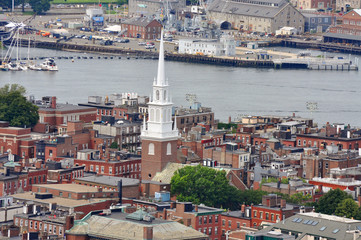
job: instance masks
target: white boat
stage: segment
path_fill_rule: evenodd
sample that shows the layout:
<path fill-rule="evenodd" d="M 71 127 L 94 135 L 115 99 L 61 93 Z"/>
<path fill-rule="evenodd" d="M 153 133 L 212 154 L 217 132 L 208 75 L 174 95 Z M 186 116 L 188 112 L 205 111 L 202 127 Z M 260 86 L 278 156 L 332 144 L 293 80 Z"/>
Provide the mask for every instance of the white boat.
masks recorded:
<path fill-rule="evenodd" d="M 56 64 L 54 59 L 53 58 L 49 58 L 45 60 L 40 66 L 40 67 L 42 70 L 43 71 L 58 71 L 58 68 Z"/>
<path fill-rule="evenodd" d="M 29 69 L 31 70 L 38 71 L 42 71 L 42 67 L 41 69 L 40 65 L 33 64 L 31 61 L 28 66 Z"/>
<path fill-rule="evenodd" d="M 20 63 L 15 62 L 11 62 L 7 64 L 7 68 L 11 71 L 20 71 L 22 70 L 19 64 Z"/>

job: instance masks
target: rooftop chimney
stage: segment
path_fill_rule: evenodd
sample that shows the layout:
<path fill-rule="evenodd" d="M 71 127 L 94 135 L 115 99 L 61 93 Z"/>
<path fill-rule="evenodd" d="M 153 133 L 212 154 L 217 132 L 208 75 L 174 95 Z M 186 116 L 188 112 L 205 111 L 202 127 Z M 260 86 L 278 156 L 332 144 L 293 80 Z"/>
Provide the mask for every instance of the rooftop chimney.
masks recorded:
<path fill-rule="evenodd" d="M 119 203 L 122 204 L 122 181 L 121 178 L 118 182 L 117 186 L 118 188 L 118 193 L 119 191 L 118 195 L 119 199 Z"/>
<path fill-rule="evenodd" d="M 153 227 L 150 227 L 147 226 L 143 227 L 143 240 L 153 240 Z"/>
<path fill-rule="evenodd" d="M 51 107 L 52 109 L 56 109 L 56 98 L 57 97 L 53 96 L 51 98 Z"/>

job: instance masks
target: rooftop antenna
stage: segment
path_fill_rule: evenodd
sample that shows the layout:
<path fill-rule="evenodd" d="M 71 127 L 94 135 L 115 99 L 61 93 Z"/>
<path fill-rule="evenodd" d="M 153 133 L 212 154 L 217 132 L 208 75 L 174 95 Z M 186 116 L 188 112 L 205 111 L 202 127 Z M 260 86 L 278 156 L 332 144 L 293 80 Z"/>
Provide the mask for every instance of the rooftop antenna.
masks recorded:
<path fill-rule="evenodd" d="M 313 119 L 313 112 L 317 110 L 318 110 L 318 103 L 316 102 L 306 102 L 306 106 L 307 110 L 309 110 L 311 114 L 311 118 Z"/>
<path fill-rule="evenodd" d="M 189 102 L 190 105 L 192 106 L 194 103 L 195 102 L 197 101 L 197 97 L 196 94 L 187 93 L 186 96 L 186 101 Z"/>

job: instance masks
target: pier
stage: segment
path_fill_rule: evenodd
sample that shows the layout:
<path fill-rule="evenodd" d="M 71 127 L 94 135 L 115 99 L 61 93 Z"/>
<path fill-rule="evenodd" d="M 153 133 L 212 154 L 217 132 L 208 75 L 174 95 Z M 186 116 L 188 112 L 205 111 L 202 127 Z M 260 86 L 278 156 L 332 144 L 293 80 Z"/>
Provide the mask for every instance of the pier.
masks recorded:
<path fill-rule="evenodd" d="M 361 55 L 361 47 L 348 46 L 346 45 L 328 43 L 311 41 L 306 41 L 299 39 L 285 39 L 281 41 L 281 46 L 286 47 L 296 48 L 311 49 L 319 49 L 323 51 L 335 52 L 339 52 L 355 54 Z"/>
<path fill-rule="evenodd" d="M 281 69 L 288 68 L 299 69 L 322 70 L 328 70 L 345 71 L 358 70 L 358 60 L 356 65 L 345 59 L 310 58 L 289 58 L 279 59 L 259 58 L 253 59 L 234 57 L 215 57 L 211 56 L 195 55 L 173 53 L 165 52 L 165 59 L 169 61 L 173 61 L 193 63 L 204 64 L 210 64 L 220 66 L 242 67 L 265 68 L 270 68 Z M 52 41 L 48 40 L 36 41 L 30 40 L 31 45 L 40 48 L 78 52 L 98 53 L 108 56 L 99 57 L 97 58 L 112 59 L 120 58 L 125 55 L 127 59 L 133 58 L 148 59 L 158 59 L 158 53 L 155 51 L 122 48 L 113 46 L 105 46 L 90 44 L 79 44 L 67 42 Z M 73 57 L 65 57 L 63 58 L 76 59 L 92 59 L 95 57 L 78 56 Z M 22 39 L 22 45 L 24 46 L 28 45 L 28 39 Z M 64 57 L 55 57 L 59 59 Z"/>

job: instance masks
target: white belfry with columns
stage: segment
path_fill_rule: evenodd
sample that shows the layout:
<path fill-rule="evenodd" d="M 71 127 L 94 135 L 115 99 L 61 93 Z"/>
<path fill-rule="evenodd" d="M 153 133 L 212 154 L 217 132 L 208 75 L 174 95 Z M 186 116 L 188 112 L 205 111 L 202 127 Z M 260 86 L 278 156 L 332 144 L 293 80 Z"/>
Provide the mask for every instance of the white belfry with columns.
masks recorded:
<path fill-rule="evenodd" d="M 149 99 L 148 107 L 148 111 L 149 115 L 147 124 L 144 117 L 143 127 L 141 137 L 144 139 L 170 140 L 171 139 L 178 138 L 179 135 L 176 124 L 176 118 L 175 120 L 174 127 L 172 127 L 173 123 L 172 118 L 172 108 L 173 104 L 169 92 L 169 86 L 168 81 L 165 77 L 164 50 L 163 35 L 163 31 L 162 30 L 161 36 L 158 67 L 157 78 L 154 79 L 153 86 L 153 92 Z"/>

